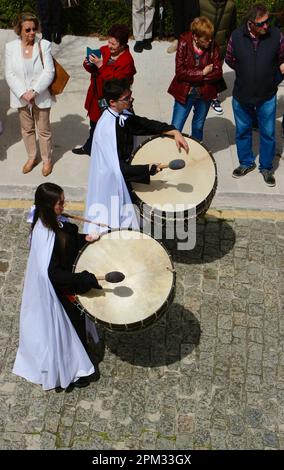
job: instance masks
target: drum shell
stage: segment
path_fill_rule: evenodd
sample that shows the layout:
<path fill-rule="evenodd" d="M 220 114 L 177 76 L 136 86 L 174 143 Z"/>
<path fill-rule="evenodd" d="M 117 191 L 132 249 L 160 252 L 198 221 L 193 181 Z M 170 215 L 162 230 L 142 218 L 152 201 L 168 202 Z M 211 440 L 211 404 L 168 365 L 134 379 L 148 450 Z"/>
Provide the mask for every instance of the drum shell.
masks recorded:
<path fill-rule="evenodd" d="M 209 207 L 216 192 L 217 186 L 217 170 L 216 163 L 212 154 L 205 146 L 194 139 L 189 137 L 185 134 L 183 134 L 185 138 L 187 138 L 190 147 L 191 141 L 196 143 L 193 145 L 198 145 L 205 150 L 209 166 L 213 166 L 213 170 L 215 174 L 214 181 L 208 192 L 202 201 L 201 201 L 196 205 L 181 211 L 162 211 L 145 202 L 146 197 L 143 194 L 142 186 L 135 183 L 132 184 L 132 189 L 131 196 L 133 201 L 139 208 L 140 216 L 153 224 L 155 218 L 155 223 L 162 225 L 176 221 L 181 222 L 189 220 L 205 214 Z M 134 152 L 131 160 L 133 164 L 146 163 L 141 161 L 139 158 L 139 153 L 143 147 L 157 139 L 172 139 L 168 136 L 156 136 L 148 139 L 141 144 Z M 182 170 L 167 170 L 169 181 L 171 177 L 171 171 L 173 174 Z M 147 190 L 146 196 L 149 192 L 148 187 L 144 189 Z M 186 160 L 188 156 L 184 155 L 184 159 Z M 165 158 L 170 160 L 169 156 Z M 157 203 L 159 203 L 157 194 Z"/>

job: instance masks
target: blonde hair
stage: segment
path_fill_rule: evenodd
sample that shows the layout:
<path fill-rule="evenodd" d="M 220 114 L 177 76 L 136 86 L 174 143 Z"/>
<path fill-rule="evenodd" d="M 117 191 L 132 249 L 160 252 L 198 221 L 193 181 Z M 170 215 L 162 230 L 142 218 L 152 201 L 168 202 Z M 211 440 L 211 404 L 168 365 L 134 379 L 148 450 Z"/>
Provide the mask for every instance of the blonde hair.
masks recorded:
<path fill-rule="evenodd" d="M 191 24 L 191 32 L 199 38 L 203 38 L 210 39 L 212 38 L 214 32 L 214 28 L 213 24 L 208 18 L 204 16 L 201 16 L 194 19 Z"/>
<path fill-rule="evenodd" d="M 14 23 L 14 29 L 15 33 L 19 36 L 21 36 L 22 28 L 22 24 L 26 21 L 32 21 L 35 25 L 35 26 L 38 31 L 39 25 L 39 21 L 35 14 L 30 12 L 23 12 L 25 13 L 20 13 Z"/>

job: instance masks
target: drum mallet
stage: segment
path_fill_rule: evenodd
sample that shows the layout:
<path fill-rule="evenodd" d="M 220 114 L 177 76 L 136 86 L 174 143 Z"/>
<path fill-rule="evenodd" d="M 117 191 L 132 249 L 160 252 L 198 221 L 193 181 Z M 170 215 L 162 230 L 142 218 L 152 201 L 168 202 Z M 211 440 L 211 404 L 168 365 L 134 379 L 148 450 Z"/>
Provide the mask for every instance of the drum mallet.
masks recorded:
<path fill-rule="evenodd" d="M 172 160 L 167 164 L 160 164 L 159 166 L 154 164 L 152 165 L 151 170 L 151 175 L 153 170 L 154 171 L 155 171 L 154 175 L 155 173 L 156 175 L 156 170 L 158 166 L 161 170 L 164 169 L 168 168 L 172 170 L 177 170 L 181 169 L 185 167 L 185 161 L 182 159 L 174 159 L 176 160 Z"/>
<path fill-rule="evenodd" d="M 90 223 L 94 224 L 98 226 L 110 228 L 110 226 L 106 224 L 98 222 L 92 221 L 88 219 L 75 215 L 74 215 L 67 213 L 63 213 L 62 215 L 68 218 L 74 219 L 80 221 L 88 223 Z"/>
<path fill-rule="evenodd" d="M 120 282 L 124 280 L 125 276 L 122 272 L 117 271 L 107 272 L 104 276 L 96 276 L 97 281 L 104 280 L 111 283 L 116 283 Z"/>

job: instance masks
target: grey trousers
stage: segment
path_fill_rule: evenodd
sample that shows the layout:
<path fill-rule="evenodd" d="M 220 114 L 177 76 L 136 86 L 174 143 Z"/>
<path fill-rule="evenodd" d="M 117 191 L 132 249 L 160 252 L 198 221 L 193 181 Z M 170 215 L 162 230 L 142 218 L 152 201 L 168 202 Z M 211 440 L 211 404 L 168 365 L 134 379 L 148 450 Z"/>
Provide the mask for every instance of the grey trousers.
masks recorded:
<path fill-rule="evenodd" d="M 141 41 L 144 39 L 148 39 L 152 38 L 153 21 L 154 17 L 155 9 L 155 0 L 132 0 L 132 12 L 133 34 L 136 41 Z"/>

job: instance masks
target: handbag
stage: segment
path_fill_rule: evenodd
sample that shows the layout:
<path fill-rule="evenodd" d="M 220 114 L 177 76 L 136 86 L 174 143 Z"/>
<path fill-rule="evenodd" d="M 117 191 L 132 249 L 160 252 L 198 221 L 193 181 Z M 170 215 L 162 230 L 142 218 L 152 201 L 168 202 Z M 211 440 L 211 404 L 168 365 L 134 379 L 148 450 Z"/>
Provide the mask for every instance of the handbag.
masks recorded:
<path fill-rule="evenodd" d="M 70 76 L 66 71 L 59 63 L 56 59 L 53 58 L 54 65 L 55 69 L 55 73 L 53 81 L 49 87 L 49 92 L 50 90 L 51 95 L 57 95 L 62 93 L 70 77 Z"/>
<path fill-rule="evenodd" d="M 78 0 L 61 0 L 63 8 L 68 8 L 75 7 L 80 5 L 80 1 Z"/>
<path fill-rule="evenodd" d="M 53 57 L 53 61 L 55 70 L 54 78 L 51 84 L 48 88 L 51 95 L 57 95 L 62 93 L 70 77 L 70 76 L 58 61 Z M 40 56 L 43 67 L 44 67 L 44 65 L 41 47 L 40 40 L 39 42 L 39 48 Z"/>

